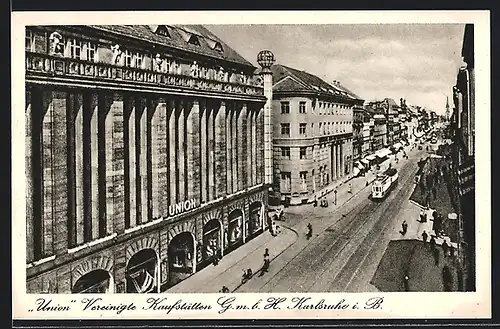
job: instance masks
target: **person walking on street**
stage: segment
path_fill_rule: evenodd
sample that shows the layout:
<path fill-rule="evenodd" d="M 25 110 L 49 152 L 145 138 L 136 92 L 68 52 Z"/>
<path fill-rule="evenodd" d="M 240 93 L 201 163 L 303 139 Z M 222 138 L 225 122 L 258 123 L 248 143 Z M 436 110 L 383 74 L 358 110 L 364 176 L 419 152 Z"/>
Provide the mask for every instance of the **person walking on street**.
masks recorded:
<path fill-rule="evenodd" d="M 426 243 L 427 241 L 428 235 L 425 230 L 424 230 L 422 234 L 423 242 Z"/>
<path fill-rule="evenodd" d="M 404 280 L 404 291 L 408 292 L 409 290 L 410 292 L 409 285 L 409 279 L 408 275 L 405 275 Z"/>
<path fill-rule="evenodd" d="M 408 225 L 405 219 L 402 224 L 402 229 L 401 233 L 403 236 L 406 235 L 407 231 Z"/>
<path fill-rule="evenodd" d="M 433 258 L 434 256 L 435 265 L 438 266 L 439 266 L 439 249 L 435 248 L 432 249 Z"/>
<path fill-rule="evenodd" d="M 348 193 L 352 194 L 352 183 L 349 183 L 349 188 Z"/>
<path fill-rule="evenodd" d="M 267 248 L 265 248 L 264 258 L 270 257 L 269 256 L 269 249 Z"/>
<path fill-rule="evenodd" d="M 448 256 L 449 248 L 448 244 L 447 243 L 445 239 L 442 244 L 443 254 L 444 257 L 447 257 Z"/>

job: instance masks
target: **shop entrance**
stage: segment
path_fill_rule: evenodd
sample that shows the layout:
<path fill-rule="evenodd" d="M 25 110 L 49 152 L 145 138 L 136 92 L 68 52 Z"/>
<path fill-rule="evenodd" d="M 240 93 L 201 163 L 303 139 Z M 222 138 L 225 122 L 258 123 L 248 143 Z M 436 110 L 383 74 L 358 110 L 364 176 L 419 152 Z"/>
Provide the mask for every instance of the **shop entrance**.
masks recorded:
<path fill-rule="evenodd" d="M 171 241 L 168 247 L 169 277 L 169 284 L 170 286 L 174 285 L 188 277 L 194 273 L 196 269 L 195 261 L 194 238 L 191 232 L 184 232 L 175 236 Z"/>
<path fill-rule="evenodd" d="M 222 249 L 222 234 L 221 225 L 220 221 L 216 219 L 212 219 L 205 224 L 203 228 L 203 261 L 212 261 L 216 257 L 220 257 Z"/>
<path fill-rule="evenodd" d="M 158 264 L 156 252 L 152 249 L 143 249 L 132 256 L 129 261 L 126 269 L 127 289 L 127 293 L 153 293 L 157 292 L 157 278 L 158 274 L 157 272 Z"/>
<path fill-rule="evenodd" d="M 71 291 L 73 293 L 113 293 L 113 288 L 112 279 L 108 271 L 100 269 L 94 270 L 84 275 L 77 280 L 73 287 Z"/>
<path fill-rule="evenodd" d="M 254 237 L 261 231 L 262 227 L 262 203 L 259 201 L 255 201 L 257 202 L 252 203 L 249 208 L 249 217 L 247 223 L 247 234 L 249 238 L 250 239 Z"/>
<path fill-rule="evenodd" d="M 228 251 L 229 252 L 235 249 L 240 246 L 243 242 L 243 212 L 238 209 L 232 211 L 229 215 L 228 220 L 228 228 L 225 234 L 225 239 L 224 244 Z"/>

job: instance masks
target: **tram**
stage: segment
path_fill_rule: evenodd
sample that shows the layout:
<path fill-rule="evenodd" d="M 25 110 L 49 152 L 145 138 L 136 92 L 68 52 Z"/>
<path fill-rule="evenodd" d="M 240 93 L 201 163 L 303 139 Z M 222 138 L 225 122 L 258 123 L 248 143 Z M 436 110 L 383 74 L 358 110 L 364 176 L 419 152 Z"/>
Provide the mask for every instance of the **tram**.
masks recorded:
<path fill-rule="evenodd" d="M 398 178 L 398 171 L 394 168 L 389 168 L 382 174 L 378 175 L 372 185 L 372 189 L 371 198 L 373 200 L 380 200 L 386 197 L 390 190 L 397 184 Z"/>

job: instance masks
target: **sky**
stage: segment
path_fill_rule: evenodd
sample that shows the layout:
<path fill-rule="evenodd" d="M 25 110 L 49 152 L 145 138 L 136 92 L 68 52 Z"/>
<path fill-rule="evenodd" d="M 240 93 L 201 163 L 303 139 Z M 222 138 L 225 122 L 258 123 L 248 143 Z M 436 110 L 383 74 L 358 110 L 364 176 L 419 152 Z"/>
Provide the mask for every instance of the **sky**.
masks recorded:
<path fill-rule="evenodd" d="M 461 51 L 465 25 L 461 24 L 402 24 L 368 25 L 211 25 L 205 26 L 228 45 L 257 67 L 256 56 L 260 50 L 269 49 L 274 53 L 277 63 L 308 72 L 317 76 L 330 83 L 335 79 L 367 101 L 381 100 L 387 97 L 395 99 L 399 103 L 400 98 L 407 99 L 407 104 L 420 105 L 439 114 L 445 114 L 446 95 L 448 96 L 451 110 L 452 102 L 452 88 L 455 84 L 458 70 L 462 62 Z"/>

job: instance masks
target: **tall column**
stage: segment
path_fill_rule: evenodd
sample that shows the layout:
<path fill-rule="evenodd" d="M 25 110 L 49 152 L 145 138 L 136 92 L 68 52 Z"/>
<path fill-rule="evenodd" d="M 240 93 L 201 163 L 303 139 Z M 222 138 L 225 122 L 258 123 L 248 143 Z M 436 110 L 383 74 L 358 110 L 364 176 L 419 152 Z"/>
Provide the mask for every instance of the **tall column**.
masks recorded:
<path fill-rule="evenodd" d="M 215 130 L 214 134 L 215 144 L 215 197 L 216 199 L 224 196 L 226 191 L 227 184 L 226 179 L 227 179 L 226 168 L 226 161 L 227 157 L 226 152 L 226 140 L 225 136 L 226 130 L 226 104 L 223 102 L 221 102 L 218 109 L 215 119 L 214 126 Z"/>
<path fill-rule="evenodd" d="M 207 163 L 208 173 L 208 191 L 207 195 L 208 197 L 207 201 L 211 201 L 215 199 L 215 173 L 214 168 L 215 156 L 214 152 L 215 152 L 214 124 L 214 109 L 212 104 L 207 104 L 207 133 L 208 159 Z"/>
<path fill-rule="evenodd" d="M 238 120 L 238 140 L 239 144 L 238 151 L 238 190 L 243 190 L 246 188 L 247 178 L 247 140 L 246 136 L 247 130 L 247 105 L 243 103 Z"/>
<path fill-rule="evenodd" d="M 25 190 L 26 210 L 26 262 L 29 263 L 35 259 L 35 232 L 34 228 L 35 224 L 35 218 L 33 208 L 35 202 L 39 202 L 42 200 L 34 200 L 34 170 L 33 172 L 34 151 L 35 143 L 32 143 L 33 135 L 33 112 L 31 93 L 31 91 L 27 86 L 25 94 L 25 172 L 26 186 Z"/>
<path fill-rule="evenodd" d="M 179 192 L 179 201 L 183 201 L 186 200 L 186 151 L 185 147 L 186 137 L 186 120 L 185 116 L 186 114 L 183 103 L 179 98 L 176 102 L 176 109 L 178 116 L 177 118 L 178 122 L 178 135 L 177 133 L 178 139 L 178 163 L 177 161 L 179 176 L 178 174 Z"/>
<path fill-rule="evenodd" d="M 330 144 L 329 147 L 329 170 L 331 179 L 333 182 L 336 178 L 334 174 L 334 165 L 335 161 L 334 154 L 334 144 Z"/>
<path fill-rule="evenodd" d="M 186 152 L 187 174 L 187 192 L 186 199 L 192 199 L 199 200 L 200 198 L 201 170 L 200 165 L 199 132 L 200 124 L 199 101 L 185 101 L 186 117 Z"/>
<path fill-rule="evenodd" d="M 257 130 L 256 128 L 257 134 L 257 183 L 259 184 L 264 183 L 265 177 L 264 149 L 265 145 L 264 144 L 264 109 L 259 109 L 257 116 Z"/>
<path fill-rule="evenodd" d="M 253 111 L 251 109 L 247 108 L 247 128 L 246 132 L 247 148 L 247 162 L 246 160 L 247 167 L 247 171 L 246 169 L 247 174 L 246 187 L 250 187 L 253 185 L 252 182 L 252 171 L 253 165 L 252 161 L 253 153 L 252 154 L 253 146 L 254 142 L 252 138 L 252 115 Z"/>
<path fill-rule="evenodd" d="M 201 101 L 199 104 L 200 120 L 200 129 L 199 127 L 200 135 L 200 161 L 201 169 L 200 167 L 201 177 L 201 188 L 200 195 L 201 203 L 204 203 L 208 201 L 208 152 L 207 129 L 207 110 L 205 101 Z"/>
<path fill-rule="evenodd" d="M 336 157 L 335 166 L 335 175 L 336 179 L 339 179 L 340 177 L 339 167 L 340 159 L 339 145 L 337 143 L 335 146 L 335 159 Z"/>
<path fill-rule="evenodd" d="M 178 136 L 176 114 L 175 105 L 175 101 L 172 100 L 167 103 L 168 119 L 168 129 L 169 161 L 169 177 L 170 205 L 176 204 L 178 200 L 178 182 L 177 173 L 178 169 L 177 164 L 177 160 L 178 154 L 176 145 Z"/>
<path fill-rule="evenodd" d="M 84 186 L 87 176 L 85 171 L 84 156 L 86 159 L 86 146 L 84 141 L 85 133 L 89 134 L 86 128 L 83 105 L 83 94 L 68 94 L 69 101 L 68 108 L 68 131 L 67 135 L 68 139 L 68 159 L 70 162 L 68 168 L 70 180 L 69 186 L 75 187 L 68 190 L 69 203 L 68 220 L 68 229 L 70 232 L 69 237 L 70 239 L 69 244 L 72 246 L 79 245 L 89 240 L 91 236 L 91 223 L 87 220 L 88 213 L 85 209 L 86 194 L 88 190 Z"/>
<path fill-rule="evenodd" d="M 169 190 L 168 181 L 168 161 L 167 136 L 168 132 L 167 127 L 167 107 L 165 99 L 161 98 L 152 103 L 151 112 L 151 161 L 152 173 L 151 177 L 152 193 L 152 218 L 158 218 L 162 216 L 167 216 L 168 210 L 168 194 Z"/>
<path fill-rule="evenodd" d="M 94 93 L 86 93 L 84 96 L 84 109 L 85 125 L 87 125 L 89 132 L 88 137 L 88 150 L 86 150 L 88 161 L 87 166 L 89 166 L 90 174 L 90 179 L 84 183 L 87 184 L 90 191 L 88 205 L 89 218 L 91 229 L 91 236 L 93 240 L 99 237 L 100 209 L 100 196 L 103 195 L 103 200 L 105 191 L 101 190 L 99 164 L 99 105 L 98 94 Z M 104 175 L 102 175 L 102 179 L 104 180 Z"/>
<path fill-rule="evenodd" d="M 256 128 L 257 126 L 257 115 L 255 108 L 253 108 L 252 111 L 251 129 L 252 151 L 251 149 L 252 157 L 252 171 L 251 169 L 252 175 L 252 183 L 251 185 L 253 186 L 257 184 L 257 140 L 256 136 L 257 132 Z"/>
<path fill-rule="evenodd" d="M 232 126 L 231 126 L 233 110 L 231 104 L 226 104 L 226 135 L 225 137 L 226 141 L 226 194 L 233 194 L 232 165 L 232 154 L 233 150 L 232 149 L 233 137 L 231 133 Z"/>
<path fill-rule="evenodd" d="M 137 223 L 142 224 L 148 222 L 148 202 L 149 204 L 148 195 L 148 160 L 147 156 L 148 140 L 147 132 L 148 128 L 148 118 L 147 103 L 146 99 L 142 97 L 136 100 L 136 163 L 137 161 L 136 172 L 137 177 L 136 184 L 136 188 L 137 192 L 136 196 L 137 202 Z"/>
<path fill-rule="evenodd" d="M 126 228 L 133 227 L 137 225 L 138 202 L 137 197 L 137 183 L 136 185 L 137 177 L 136 146 L 136 112 L 137 112 L 134 98 L 129 97 L 124 100 L 124 146 L 125 144 L 124 153 L 125 162 L 124 165 L 125 199 L 125 214 Z"/>
<path fill-rule="evenodd" d="M 115 94 L 108 99 L 111 102 L 109 111 L 106 120 L 106 142 L 107 140 L 106 157 L 107 162 L 106 169 L 107 184 L 112 188 L 106 190 L 110 206 L 107 210 L 109 220 L 107 221 L 105 234 L 110 234 L 114 232 L 123 232 L 124 228 L 124 164 L 123 123 L 123 112 L 124 114 L 123 97 L 121 94 Z"/>
<path fill-rule="evenodd" d="M 239 134 L 238 133 L 238 127 L 237 123 L 240 110 L 238 104 L 233 104 L 232 108 L 231 125 L 231 132 L 232 154 L 232 192 L 235 193 L 238 191 L 238 173 L 241 168 L 238 168 L 238 154 L 241 142 L 238 138 Z"/>
<path fill-rule="evenodd" d="M 66 152 L 67 148 L 67 94 L 64 92 L 50 91 L 43 91 L 43 105 L 46 112 L 43 122 L 43 142 L 44 156 L 43 163 L 44 185 L 44 220 L 43 227 L 44 245 L 45 257 L 52 253 L 59 254 L 66 253 L 68 246 L 67 217 L 68 205 L 68 197 L 67 156 Z"/>

